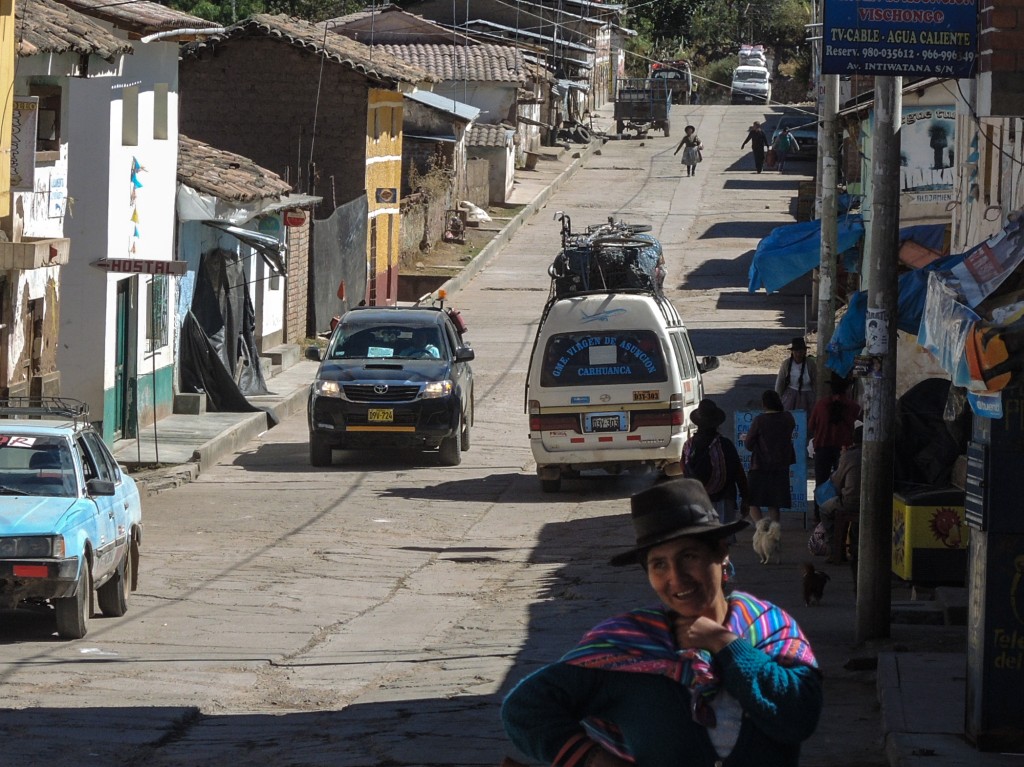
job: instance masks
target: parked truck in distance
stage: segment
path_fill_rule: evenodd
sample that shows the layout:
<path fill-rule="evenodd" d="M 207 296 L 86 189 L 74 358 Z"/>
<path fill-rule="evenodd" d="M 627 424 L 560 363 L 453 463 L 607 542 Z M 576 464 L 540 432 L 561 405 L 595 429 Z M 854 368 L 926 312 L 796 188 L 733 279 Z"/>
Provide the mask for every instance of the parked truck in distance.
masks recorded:
<path fill-rule="evenodd" d="M 739 64 L 733 72 L 731 86 L 731 104 L 769 104 L 771 99 L 771 78 L 764 47 L 760 45 L 741 45 L 739 52 Z"/>
<path fill-rule="evenodd" d="M 664 80 L 671 93 L 671 100 L 673 104 L 685 104 L 689 102 L 692 89 L 693 79 L 689 63 L 683 59 L 664 63 L 656 62 L 651 65 L 649 76 L 651 79 Z"/>
<path fill-rule="evenodd" d="M 670 137 L 670 127 L 671 91 L 668 83 L 665 79 L 643 78 L 621 78 L 616 81 L 616 95 L 614 107 L 614 115 L 617 133 L 621 135 L 626 129 L 636 131 L 638 138 L 644 138 L 649 130 L 662 130 L 665 137 Z"/>

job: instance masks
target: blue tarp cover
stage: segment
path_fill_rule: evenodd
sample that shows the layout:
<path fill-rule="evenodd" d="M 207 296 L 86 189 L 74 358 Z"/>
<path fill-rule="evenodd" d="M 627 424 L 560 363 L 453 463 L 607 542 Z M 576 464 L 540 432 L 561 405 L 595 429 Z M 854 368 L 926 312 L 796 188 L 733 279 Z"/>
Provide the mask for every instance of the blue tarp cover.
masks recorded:
<path fill-rule="evenodd" d="M 827 347 L 828 358 L 825 366 L 845 377 L 853 367 L 854 358 L 865 346 L 865 330 L 867 291 L 859 291 L 851 296 L 846 312 L 839 322 Z M 957 254 L 938 259 L 922 268 L 903 274 L 898 281 L 897 329 L 918 335 L 927 293 L 928 276 L 931 271 L 949 269 L 963 260 L 966 254 Z"/>
<path fill-rule="evenodd" d="M 820 264 L 821 220 L 779 226 L 759 242 L 749 272 L 748 292 L 755 292 L 763 286 L 768 293 L 777 291 L 794 280 L 808 273 Z M 858 244 L 865 232 L 861 215 L 854 214 L 838 218 L 838 253 L 843 253 Z"/>
<path fill-rule="evenodd" d="M 775 292 L 820 265 L 820 220 L 777 227 L 758 244 L 749 272 L 748 292 L 755 292 L 762 286 L 769 292 Z M 838 218 L 838 254 L 847 254 L 842 262 L 845 269 L 852 272 L 858 271 L 859 252 L 850 252 L 864 237 L 864 226 L 860 214 L 852 214 Z M 912 241 L 937 252 L 943 252 L 946 224 L 928 224 L 900 228 L 899 242 Z"/>

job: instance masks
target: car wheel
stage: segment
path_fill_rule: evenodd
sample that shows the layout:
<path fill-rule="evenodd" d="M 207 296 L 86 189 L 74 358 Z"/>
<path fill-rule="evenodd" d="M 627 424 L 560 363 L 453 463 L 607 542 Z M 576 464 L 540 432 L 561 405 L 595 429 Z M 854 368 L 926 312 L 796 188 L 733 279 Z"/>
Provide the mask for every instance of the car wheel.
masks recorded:
<path fill-rule="evenodd" d="M 88 560 L 83 558 L 74 596 L 53 600 L 55 611 L 58 636 L 64 639 L 80 639 L 86 635 L 91 614 L 91 598 L 92 586 L 90 568 Z"/>
<path fill-rule="evenodd" d="M 97 589 L 97 603 L 102 615 L 109 617 L 120 617 L 126 614 L 128 607 L 128 597 L 132 576 L 132 559 L 130 546 L 126 551 L 122 561 L 113 577 Z"/>
<path fill-rule="evenodd" d="M 665 121 L 663 124 L 664 137 L 670 137 L 670 121 Z"/>
<path fill-rule="evenodd" d="M 622 134 L 624 130 L 624 122 L 621 120 L 616 120 L 616 130 L 617 134 Z"/>
<path fill-rule="evenodd" d="M 469 450 L 471 441 L 470 438 L 470 425 L 473 421 L 473 416 L 472 403 L 471 405 L 468 414 L 463 423 L 463 426 L 461 438 L 461 451 L 465 452 Z"/>
<path fill-rule="evenodd" d="M 322 437 L 314 432 L 311 432 L 309 438 L 309 460 L 311 465 L 315 467 L 327 467 L 332 465 L 332 446 Z"/>
<path fill-rule="evenodd" d="M 541 479 L 541 488 L 544 493 L 555 493 L 559 492 L 561 484 L 561 477 L 553 479 Z"/>
<path fill-rule="evenodd" d="M 452 435 L 443 439 L 439 446 L 439 459 L 441 464 L 447 466 L 458 466 L 461 462 L 463 424 L 461 419 L 454 430 Z"/>

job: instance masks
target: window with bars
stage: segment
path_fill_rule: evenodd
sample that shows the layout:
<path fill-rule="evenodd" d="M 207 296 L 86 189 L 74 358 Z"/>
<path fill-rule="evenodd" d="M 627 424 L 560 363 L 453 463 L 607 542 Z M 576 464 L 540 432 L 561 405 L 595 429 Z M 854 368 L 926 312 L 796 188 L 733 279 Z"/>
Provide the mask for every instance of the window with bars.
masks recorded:
<path fill-rule="evenodd" d="M 147 337 L 149 344 L 149 351 L 154 351 L 168 344 L 168 302 L 169 280 L 167 275 L 154 275 L 149 282 L 147 287 L 148 293 L 149 317 L 147 325 Z"/>

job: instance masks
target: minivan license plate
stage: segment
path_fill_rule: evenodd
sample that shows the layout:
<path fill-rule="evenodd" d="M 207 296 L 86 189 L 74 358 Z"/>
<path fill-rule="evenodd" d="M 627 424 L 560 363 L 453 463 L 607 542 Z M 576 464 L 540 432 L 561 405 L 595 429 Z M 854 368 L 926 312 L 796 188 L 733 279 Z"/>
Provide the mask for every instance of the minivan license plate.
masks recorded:
<path fill-rule="evenodd" d="M 388 409 L 372 408 L 368 410 L 368 422 L 373 423 L 377 423 L 392 422 L 394 419 L 394 413 L 393 409 Z"/>
<path fill-rule="evenodd" d="M 625 414 L 621 413 L 615 414 L 595 414 L 587 415 L 585 421 L 585 430 L 589 432 L 612 432 L 625 430 Z"/>

